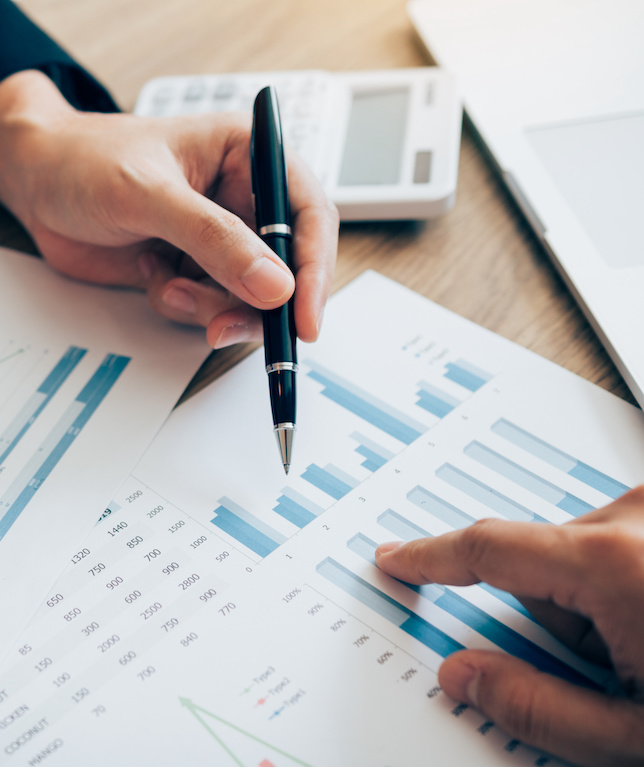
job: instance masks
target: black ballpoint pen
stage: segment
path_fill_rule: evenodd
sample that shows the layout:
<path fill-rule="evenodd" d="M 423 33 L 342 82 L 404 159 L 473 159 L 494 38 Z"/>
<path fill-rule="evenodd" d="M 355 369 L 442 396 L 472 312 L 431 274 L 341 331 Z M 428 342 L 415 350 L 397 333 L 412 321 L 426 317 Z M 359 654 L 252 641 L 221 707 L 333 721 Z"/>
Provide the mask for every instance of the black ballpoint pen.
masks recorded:
<path fill-rule="evenodd" d="M 287 176 L 277 95 L 273 86 L 267 86 L 259 92 L 254 103 L 251 143 L 251 174 L 257 231 L 262 240 L 290 267 L 292 234 L 290 224 L 290 208 L 288 195 Z M 277 309 L 265 311 L 263 315 L 265 358 L 274 428 L 284 469 L 287 475 L 290 467 L 296 416 L 296 334 L 293 310 L 293 298 Z"/>

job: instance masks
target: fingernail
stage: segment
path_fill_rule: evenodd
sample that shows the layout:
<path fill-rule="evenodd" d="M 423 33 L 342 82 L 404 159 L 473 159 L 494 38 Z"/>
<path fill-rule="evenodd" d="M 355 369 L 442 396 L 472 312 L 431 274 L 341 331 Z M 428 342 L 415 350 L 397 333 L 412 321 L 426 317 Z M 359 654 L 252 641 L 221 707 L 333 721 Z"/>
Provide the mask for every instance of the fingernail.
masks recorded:
<path fill-rule="evenodd" d="M 291 293 L 293 286 L 293 278 L 291 274 L 278 264 L 265 256 L 256 261 L 247 273 L 240 278 L 242 283 L 259 301 L 272 302 L 284 298 Z"/>
<path fill-rule="evenodd" d="M 388 542 L 380 544 L 377 548 L 376 553 L 378 555 L 382 555 L 387 554 L 397 549 L 401 546 L 403 542 L 396 541 L 394 542 Z"/>
<path fill-rule="evenodd" d="M 181 288 L 173 287 L 166 291 L 163 295 L 163 301 L 168 307 L 186 314 L 195 314 L 197 306 L 196 297 L 187 290 Z"/>
<path fill-rule="evenodd" d="M 240 323 L 238 324 L 232 324 L 227 326 L 222 330 L 213 347 L 215 349 L 219 349 L 238 343 L 250 340 L 250 329 L 248 325 Z"/>
<path fill-rule="evenodd" d="M 155 270 L 157 263 L 156 257 L 151 253 L 145 253 L 140 256 L 138 263 L 140 272 L 146 282 L 151 278 Z"/>
<path fill-rule="evenodd" d="M 444 690 L 450 697 L 478 708 L 478 691 L 481 675 L 480 670 L 465 662 L 460 662 L 452 662 L 449 667 L 449 671 L 442 683 Z"/>

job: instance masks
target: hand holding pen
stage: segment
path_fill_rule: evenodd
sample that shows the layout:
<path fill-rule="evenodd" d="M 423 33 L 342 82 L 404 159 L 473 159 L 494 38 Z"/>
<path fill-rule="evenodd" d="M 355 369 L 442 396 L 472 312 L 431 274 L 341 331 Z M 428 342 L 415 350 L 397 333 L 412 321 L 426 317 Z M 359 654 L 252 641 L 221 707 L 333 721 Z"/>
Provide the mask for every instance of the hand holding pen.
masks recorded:
<path fill-rule="evenodd" d="M 294 290 L 293 274 L 255 232 L 249 177 L 250 120 L 245 115 L 217 113 L 168 118 L 149 118 L 123 114 L 81 113 L 72 108 L 49 78 L 34 70 L 18 73 L 0 83 L 0 201 L 18 218 L 52 267 L 79 280 L 145 290 L 153 309 L 171 320 L 205 327 L 210 345 L 216 348 L 262 338 L 261 311 L 278 306 Z M 314 175 L 296 154 L 288 157 L 293 234 L 293 258 L 297 281 L 294 315 L 299 339 L 306 341 L 316 340 L 321 314 L 329 293 L 337 248 L 338 217 Z M 56 182 L 56 194 L 49 194 L 53 178 Z"/>

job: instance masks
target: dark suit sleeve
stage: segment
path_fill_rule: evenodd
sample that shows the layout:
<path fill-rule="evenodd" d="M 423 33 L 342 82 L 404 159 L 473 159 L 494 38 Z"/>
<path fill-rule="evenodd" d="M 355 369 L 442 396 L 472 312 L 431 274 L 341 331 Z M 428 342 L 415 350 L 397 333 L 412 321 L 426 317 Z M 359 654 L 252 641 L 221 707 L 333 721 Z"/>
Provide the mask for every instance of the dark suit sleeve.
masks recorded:
<path fill-rule="evenodd" d="M 118 107 L 107 90 L 66 52 L 25 15 L 11 0 L 0 0 L 0 80 L 19 71 L 30 69 L 40 70 L 52 80 L 70 104 L 76 108 L 85 111 L 116 112 L 120 111 Z"/>

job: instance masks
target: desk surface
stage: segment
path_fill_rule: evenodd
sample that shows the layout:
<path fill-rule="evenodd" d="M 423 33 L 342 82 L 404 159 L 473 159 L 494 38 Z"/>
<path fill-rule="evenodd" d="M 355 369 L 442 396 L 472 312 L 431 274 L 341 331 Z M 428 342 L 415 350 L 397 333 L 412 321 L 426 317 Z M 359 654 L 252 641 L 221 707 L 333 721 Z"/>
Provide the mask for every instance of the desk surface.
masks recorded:
<path fill-rule="evenodd" d="M 21 4 L 30 15 L 106 84 L 124 108 L 131 109 L 143 82 L 158 75 L 316 68 L 335 70 L 391 68 L 428 64 L 405 14 L 405 0 L 328 0 L 318 4 L 290 0 L 137 0 L 24 0 Z M 551 264 L 484 159 L 471 130 L 465 129 L 462 142 L 457 203 L 451 212 L 428 224 L 396 223 L 342 225 L 334 288 L 339 288 L 367 268 L 375 269 L 446 307 L 538 353 L 632 402 L 633 398 Z M 192 392 L 244 356 L 248 346 L 214 353 L 191 386 Z M 0 210 L 0 245 L 33 251 L 33 245 L 7 214 Z"/>

